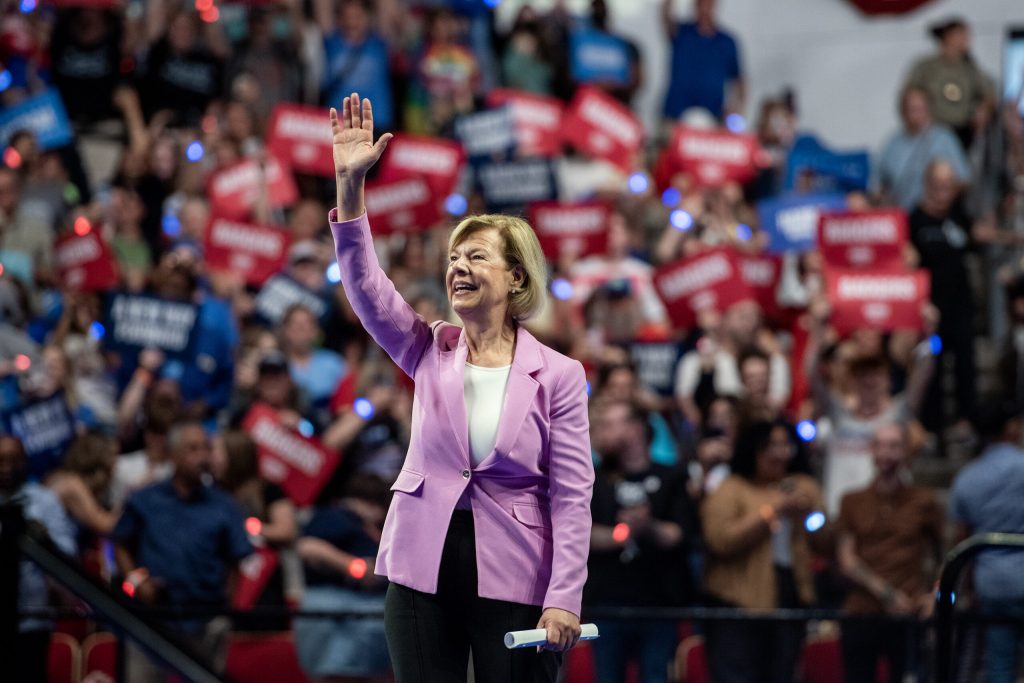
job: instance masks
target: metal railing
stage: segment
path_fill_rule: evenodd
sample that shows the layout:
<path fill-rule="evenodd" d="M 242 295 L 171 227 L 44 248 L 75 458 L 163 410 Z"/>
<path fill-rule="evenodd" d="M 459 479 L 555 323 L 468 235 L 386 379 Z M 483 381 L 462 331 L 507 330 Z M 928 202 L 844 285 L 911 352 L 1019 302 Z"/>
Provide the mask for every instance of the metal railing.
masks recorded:
<path fill-rule="evenodd" d="M 936 629 L 935 678 L 936 683 L 948 683 L 952 680 L 953 650 L 953 610 L 955 602 L 955 589 L 964 567 L 982 551 L 993 549 L 1013 549 L 1024 550 L 1024 534 L 996 533 L 986 533 L 973 536 L 960 543 L 948 553 L 941 571 L 938 590 L 935 623 Z"/>
<path fill-rule="evenodd" d="M 110 589 L 97 579 L 84 573 L 73 558 L 68 557 L 53 545 L 45 535 L 24 530 L 20 505 L 8 504 L 0 507 L 0 577 L 12 569 L 17 576 L 21 558 L 26 558 L 38 566 L 51 578 L 90 605 L 91 609 L 120 636 L 133 641 L 183 679 L 197 683 L 222 683 L 223 679 L 217 675 L 209 665 L 196 656 L 152 616 L 140 612 L 127 598 Z M 3 627 L 5 631 L 13 627 L 16 633 L 19 615 L 17 608 L 17 580 L 12 585 L 0 583 L 0 605 L 7 604 L 13 599 L 15 609 L 0 613 L 10 615 Z M 119 678 L 124 679 L 123 660 L 118 668 Z M 16 647 L 17 638 L 2 639 Z"/>

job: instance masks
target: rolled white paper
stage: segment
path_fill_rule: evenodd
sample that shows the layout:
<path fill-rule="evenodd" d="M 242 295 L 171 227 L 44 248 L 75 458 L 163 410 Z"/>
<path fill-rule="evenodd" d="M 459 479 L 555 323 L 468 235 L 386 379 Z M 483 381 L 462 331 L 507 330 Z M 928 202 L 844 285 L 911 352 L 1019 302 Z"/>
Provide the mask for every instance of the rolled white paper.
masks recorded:
<path fill-rule="evenodd" d="M 504 643 L 507 649 L 514 649 L 541 646 L 547 642 L 547 633 L 545 629 L 531 629 L 525 630 L 509 632 L 504 635 Z M 599 638 L 598 627 L 594 623 L 581 624 L 581 635 L 579 640 L 594 640 Z"/>

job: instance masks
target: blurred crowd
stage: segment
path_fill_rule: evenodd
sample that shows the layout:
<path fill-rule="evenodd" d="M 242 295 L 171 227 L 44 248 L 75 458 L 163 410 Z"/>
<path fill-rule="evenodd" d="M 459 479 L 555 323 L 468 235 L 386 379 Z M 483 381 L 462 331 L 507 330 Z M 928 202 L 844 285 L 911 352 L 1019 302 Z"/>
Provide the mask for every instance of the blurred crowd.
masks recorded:
<path fill-rule="evenodd" d="M 275 111 L 283 102 L 319 108 L 322 115 L 351 91 L 372 100 L 376 130 L 468 146 L 462 122 L 496 109 L 494 94 L 569 107 L 583 91 L 613 112 L 629 112 L 645 71 L 637 45 L 618 33 L 605 0 L 594 0 L 583 14 L 525 7 L 500 31 L 490 3 L 473 0 L 300 0 L 245 4 L 143 0 L 78 3 L 4 0 L 0 23 L 0 414 L 0 500 L 17 499 L 82 566 L 144 604 L 218 607 L 293 606 L 322 610 L 380 606 L 385 584 L 372 570 L 390 490 L 406 453 L 414 386 L 365 334 L 342 292 L 327 222 L 335 181 L 305 168 L 292 170 L 269 141 Z M 842 640 L 847 681 L 871 681 L 882 657 L 893 681 L 922 671 L 916 620 L 930 616 L 940 552 L 971 531 L 1024 531 L 1020 404 L 1024 340 L 1024 117 L 971 57 L 969 24 L 956 17 L 931 27 L 935 51 L 906 66 L 892 131 L 850 173 L 825 163 L 795 166 L 819 132 L 802 129 L 797 87 L 760 102 L 749 102 L 741 39 L 717 22 L 715 0 L 695 0 L 692 17 L 662 9 L 669 79 L 659 119 L 623 161 L 600 153 L 601 144 L 543 144 L 551 192 L 533 199 L 604 208 L 599 250 L 565 239 L 551 255 L 549 306 L 527 326 L 544 342 L 582 361 L 588 369 L 595 468 L 588 606 L 834 607 L 897 619 L 843 623 Z M 781 250 L 764 206 L 821 196 L 851 214 L 894 210 L 906 231 L 896 260 L 877 273 L 924 273 L 931 281 L 903 322 L 844 322 L 829 276 L 830 256 L 812 243 Z M 399 290 L 428 322 L 451 317 L 442 283 L 447 232 L 465 212 L 530 210 L 476 178 L 488 162 L 471 156 L 448 188 L 431 187 L 433 207 L 379 238 L 376 249 Z M 295 630 L 300 663 L 311 678 L 383 676 L 388 670 L 382 627 L 371 620 L 287 619 L 255 615 L 245 620 L 178 619 L 173 626 L 216 661 L 228 630 Z M 701 626 L 713 681 L 792 681 L 807 630 L 806 624 L 713 621 Z M 599 681 L 623 681 L 628 660 L 639 661 L 641 681 L 668 681 L 680 634 L 674 623 L 606 621 L 593 648 Z M 661 276 L 712 253 L 774 269 L 757 295 L 730 279 L 705 302 L 675 302 Z M 715 179 L 673 159 L 682 132 L 752 145 L 749 173 Z M 991 614 L 1024 614 L 1024 587 L 1010 555 L 979 561 L 970 598 Z M 983 632 L 986 680 L 1012 680 L 1021 629 L 1003 624 Z M 26 666 L 43 666 L 52 622 L 26 618 L 21 624 Z M 47 605 L 49 588 L 27 564 L 22 573 L 22 605 Z M 130 652 L 131 681 L 160 680 L 142 652 Z M 224 253 L 211 235 L 220 219 L 244 229 Z M 46 103 L 45 122 L 15 115 Z M 254 244 L 270 243 L 264 264 Z"/>

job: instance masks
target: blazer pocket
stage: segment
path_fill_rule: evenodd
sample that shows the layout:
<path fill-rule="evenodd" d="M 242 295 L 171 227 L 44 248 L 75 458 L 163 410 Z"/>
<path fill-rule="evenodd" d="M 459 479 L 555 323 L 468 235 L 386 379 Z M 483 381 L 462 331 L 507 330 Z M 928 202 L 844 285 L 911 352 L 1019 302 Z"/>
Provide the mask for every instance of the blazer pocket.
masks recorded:
<path fill-rule="evenodd" d="M 513 506 L 513 514 L 516 519 L 525 525 L 531 527 L 549 529 L 551 526 L 550 518 L 539 506 L 521 503 L 515 503 Z"/>
<path fill-rule="evenodd" d="M 390 488 L 393 491 L 399 491 L 410 495 L 418 493 L 422 488 L 424 480 L 424 475 L 414 471 L 403 469 L 400 472 L 394 483 Z"/>

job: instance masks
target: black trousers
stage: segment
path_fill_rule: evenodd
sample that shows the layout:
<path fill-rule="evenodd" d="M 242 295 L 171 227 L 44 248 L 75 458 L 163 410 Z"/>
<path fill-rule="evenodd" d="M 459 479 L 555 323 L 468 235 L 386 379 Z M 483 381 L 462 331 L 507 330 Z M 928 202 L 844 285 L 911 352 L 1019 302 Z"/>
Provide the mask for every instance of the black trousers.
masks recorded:
<path fill-rule="evenodd" d="M 844 671 L 844 683 L 874 683 L 876 671 L 879 659 L 884 656 L 889 662 L 889 681 L 902 681 L 906 670 L 912 625 L 879 621 L 850 621 L 843 623 L 841 640 Z"/>
<path fill-rule="evenodd" d="M 466 683 L 469 656 L 472 655 L 476 683 L 555 683 L 562 659 L 562 654 L 546 651 L 537 653 L 534 647 L 508 651 L 502 641 L 507 631 L 535 628 L 542 611 L 541 607 L 478 597 L 477 591 L 476 552 L 472 512 L 455 510 L 448 530 L 441 559 L 437 594 L 428 594 L 393 583 L 388 587 L 385 603 L 385 632 L 397 683 Z"/>

